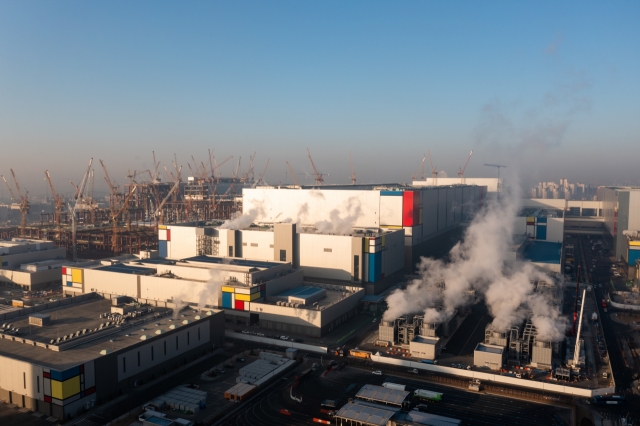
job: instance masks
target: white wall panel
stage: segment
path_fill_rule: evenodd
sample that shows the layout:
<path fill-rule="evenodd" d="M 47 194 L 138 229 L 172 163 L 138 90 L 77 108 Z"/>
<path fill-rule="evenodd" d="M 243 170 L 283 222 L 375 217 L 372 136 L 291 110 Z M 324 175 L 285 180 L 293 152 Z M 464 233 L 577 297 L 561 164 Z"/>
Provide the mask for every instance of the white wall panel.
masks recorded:
<path fill-rule="evenodd" d="M 244 231 L 239 231 L 241 235 L 242 251 L 242 257 L 246 259 L 251 259 L 273 261 L 274 257 L 274 250 L 272 246 L 274 243 L 274 231 L 269 231 L 242 230 Z"/>
<path fill-rule="evenodd" d="M 85 292 L 95 291 L 99 293 L 106 293 L 125 296 L 138 297 L 137 290 L 137 285 L 138 275 L 132 274 L 124 274 L 93 269 L 84 269 L 84 284 Z"/>
<path fill-rule="evenodd" d="M 353 258 L 352 251 L 352 236 L 345 236 L 312 234 L 300 233 L 299 238 L 300 268 L 302 268 L 305 276 L 343 280 L 351 280 L 351 274 Z"/>
<path fill-rule="evenodd" d="M 547 232 L 546 241 L 554 242 L 558 242 L 562 243 L 564 236 L 564 218 L 547 218 Z"/>
<path fill-rule="evenodd" d="M 380 195 L 380 222 L 381 226 L 402 226 L 403 210 L 403 196 L 388 196 Z"/>
<path fill-rule="evenodd" d="M 43 399 L 43 382 L 42 367 L 37 365 L 7 357 L 2 356 L 0 359 L 0 388 L 9 391 L 35 398 Z M 37 377 L 39 377 L 40 383 L 40 392 L 37 391 Z"/>
<path fill-rule="evenodd" d="M 167 228 L 170 229 L 170 241 L 167 245 L 168 249 L 167 257 L 174 259 L 182 259 L 195 256 L 197 255 L 196 227 L 172 226 Z"/>
<path fill-rule="evenodd" d="M 338 190 L 258 188 L 243 188 L 243 211 L 245 215 L 252 210 L 259 214 L 254 222 L 284 222 L 289 220 L 306 225 L 313 225 L 319 221 L 327 220 L 331 216 L 331 212 L 335 209 L 341 218 L 348 216 L 348 210 L 356 218 L 354 225 L 358 227 L 368 227 L 379 226 L 380 191 L 362 190 Z M 361 214 L 355 214 L 358 206 Z"/>

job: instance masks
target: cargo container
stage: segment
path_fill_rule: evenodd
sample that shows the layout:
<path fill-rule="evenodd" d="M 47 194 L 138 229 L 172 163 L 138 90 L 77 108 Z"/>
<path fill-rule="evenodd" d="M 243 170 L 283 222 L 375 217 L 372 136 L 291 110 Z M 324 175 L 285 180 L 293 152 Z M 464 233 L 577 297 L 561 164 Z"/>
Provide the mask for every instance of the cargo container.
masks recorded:
<path fill-rule="evenodd" d="M 405 391 L 405 385 L 398 384 L 389 382 L 386 382 L 382 384 L 382 386 L 388 389 L 396 390 L 401 391 Z"/>
<path fill-rule="evenodd" d="M 429 391 L 427 390 L 419 389 L 415 391 L 413 395 L 415 399 L 424 400 L 436 401 L 437 402 L 442 400 L 442 398 L 443 394 L 441 393 Z"/>

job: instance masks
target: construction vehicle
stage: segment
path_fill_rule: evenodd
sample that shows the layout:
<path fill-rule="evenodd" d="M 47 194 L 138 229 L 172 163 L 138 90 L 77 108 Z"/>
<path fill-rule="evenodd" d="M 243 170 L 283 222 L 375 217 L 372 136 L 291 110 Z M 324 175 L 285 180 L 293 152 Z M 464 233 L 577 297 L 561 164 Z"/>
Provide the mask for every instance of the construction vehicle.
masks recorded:
<path fill-rule="evenodd" d="M 353 349 L 349 351 L 349 355 L 359 358 L 367 359 L 371 359 L 372 352 L 355 349 Z"/>
<path fill-rule="evenodd" d="M 438 402 L 442 400 L 442 398 L 443 394 L 441 393 L 420 389 L 415 390 L 413 396 L 415 399 L 422 400 L 428 400 Z"/>

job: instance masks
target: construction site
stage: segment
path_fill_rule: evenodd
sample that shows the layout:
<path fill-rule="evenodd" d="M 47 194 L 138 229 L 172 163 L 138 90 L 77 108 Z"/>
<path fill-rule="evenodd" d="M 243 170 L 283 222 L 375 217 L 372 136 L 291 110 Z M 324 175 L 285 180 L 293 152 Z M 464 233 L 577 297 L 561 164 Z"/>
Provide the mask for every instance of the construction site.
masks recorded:
<path fill-rule="evenodd" d="M 11 203 L 0 205 L 0 239 L 22 238 L 53 241 L 58 246 L 67 249 L 67 258 L 95 259 L 127 253 L 131 254 L 158 248 L 157 225 L 177 223 L 201 223 L 227 220 L 242 210 L 241 188 L 248 186 L 255 186 L 262 181 L 267 166 L 256 180 L 253 164 L 255 154 L 251 156 L 249 168 L 241 173 L 241 162 L 239 158 L 231 177 L 223 177 L 218 169 L 234 157 L 228 158 L 218 163 L 213 155 L 209 156 L 208 167 L 202 160 L 199 164 L 192 156 L 193 164 L 188 163 L 190 175 L 184 180 L 182 166 L 178 166 L 175 155 L 171 170 L 164 165 L 165 182 L 160 173 L 160 163 L 153 154 L 154 170 L 136 171 L 127 173 L 125 184 L 121 185 L 110 176 L 105 162 L 98 160 L 109 190 L 108 196 L 100 197 L 93 195 L 97 177 L 92 158 L 78 186 L 72 182 L 74 196 L 66 198 L 55 186 L 48 170 L 43 173 L 50 191 L 50 203 L 32 203 L 27 192 L 20 184 L 15 172 L 11 168 L 9 177 L 1 176 L 11 198 Z"/>

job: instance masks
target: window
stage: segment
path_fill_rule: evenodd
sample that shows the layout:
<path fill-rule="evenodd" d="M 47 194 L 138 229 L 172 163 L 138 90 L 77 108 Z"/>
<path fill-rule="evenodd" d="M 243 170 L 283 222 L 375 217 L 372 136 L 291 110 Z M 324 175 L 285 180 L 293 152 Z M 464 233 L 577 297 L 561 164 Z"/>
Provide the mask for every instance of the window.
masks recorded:
<path fill-rule="evenodd" d="M 198 341 L 200 341 L 200 330 L 199 326 L 197 330 L 198 334 Z"/>
<path fill-rule="evenodd" d="M 126 373 L 126 358 L 123 357 L 123 372 Z"/>
<path fill-rule="evenodd" d="M 233 257 L 233 246 L 229 246 L 228 251 L 228 255 L 229 257 Z"/>
<path fill-rule="evenodd" d="M 137 363 L 138 367 L 140 367 L 141 361 L 140 355 L 140 351 L 138 351 L 137 354 Z"/>
<path fill-rule="evenodd" d="M 187 335 L 187 344 L 190 345 L 190 333 L 188 330 Z"/>
<path fill-rule="evenodd" d="M 151 346 L 151 359 L 153 362 L 154 358 L 154 346 Z"/>
<path fill-rule="evenodd" d="M 274 245 L 272 244 L 271 243 L 269 247 L 271 248 L 274 248 Z"/>
<path fill-rule="evenodd" d="M 27 373 L 23 372 L 23 381 L 24 389 L 26 389 L 26 374 Z"/>
<path fill-rule="evenodd" d="M 286 261 L 286 250 L 280 250 L 280 261 Z"/>
<path fill-rule="evenodd" d="M 258 247 L 258 244 L 256 243 L 251 243 L 251 247 Z"/>
<path fill-rule="evenodd" d="M 37 393 L 40 393 L 40 383 L 39 376 L 37 376 Z"/>
<path fill-rule="evenodd" d="M 332 249 L 330 248 L 324 248 L 324 252 L 332 252 Z"/>
<path fill-rule="evenodd" d="M 168 354 L 167 353 L 167 344 L 166 340 L 162 343 L 164 343 L 164 355 Z"/>
<path fill-rule="evenodd" d="M 247 246 L 247 244 L 248 243 L 244 242 L 243 241 L 242 246 Z"/>
<path fill-rule="evenodd" d="M 176 346 L 176 350 L 178 350 L 179 346 L 179 342 L 178 337 L 177 335 L 175 339 Z"/>

